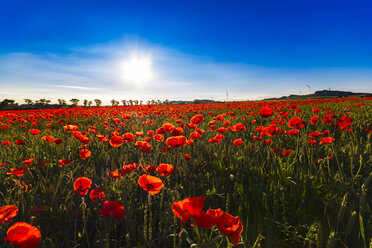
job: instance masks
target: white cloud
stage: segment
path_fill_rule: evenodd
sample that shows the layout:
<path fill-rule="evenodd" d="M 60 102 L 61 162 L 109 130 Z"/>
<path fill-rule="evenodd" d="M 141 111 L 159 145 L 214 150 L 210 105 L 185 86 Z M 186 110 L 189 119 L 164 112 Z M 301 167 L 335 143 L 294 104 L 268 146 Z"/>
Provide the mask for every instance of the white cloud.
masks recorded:
<path fill-rule="evenodd" d="M 229 95 L 229 100 L 262 99 L 268 97 L 304 93 L 309 93 L 306 84 L 310 84 L 313 91 L 328 88 L 353 91 L 372 92 L 372 68 L 361 69 L 349 68 L 311 68 L 305 69 L 283 68 L 266 68 L 236 63 L 217 62 L 213 58 L 186 54 L 180 51 L 147 42 L 130 39 L 125 39 L 109 43 L 72 49 L 66 54 L 52 54 L 12 53 L 0 55 L 0 97 L 14 99 L 22 103 L 24 98 L 34 99 L 47 98 L 55 101 L 59 98 L 67 99 L 75 98 L 92 100 L 96 98 L 104 100 L 107 105 L 111 99 L 139 99 L 143 100 L 158 99 L 180 100 L 205 99 L 226 100 L 226 89 Z M 123 75 L 123 62 L 134 55 L 151 57 L 154 75 L 152 79 L 143 84 L 136 84 L 126 81 Z"/>

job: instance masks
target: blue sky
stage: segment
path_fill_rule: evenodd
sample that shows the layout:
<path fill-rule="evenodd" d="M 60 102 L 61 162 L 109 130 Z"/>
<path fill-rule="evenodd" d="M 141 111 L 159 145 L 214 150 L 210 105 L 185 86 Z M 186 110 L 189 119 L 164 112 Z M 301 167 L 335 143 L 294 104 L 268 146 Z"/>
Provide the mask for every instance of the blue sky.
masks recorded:
<path fill-rule="evenodd" d="M 372 4 L 369 0 L 343 1 L 247 1 L 93 1 L 42 1 L 0 0 L 0 99 L 9 98 L 22 102 L 24 98 L 70 99 L 74 97 L 81 99 L 103 99 L 107 104 L 110 99 L 161 99 L 180 100 L 205 99 L 226 100 L 226 89 L 230 100 L 261 99 L 267 97 L 311 92 L 305 84 L 311 85 L 311 91 L 326 89 L 347 90 L 358 92 L 372 92 L 372 16 Z M 151 77 L 140 83 L 125 78 L 125 64 L 134 57 L 140 59 L 145 58 L 151 62 Z"/>

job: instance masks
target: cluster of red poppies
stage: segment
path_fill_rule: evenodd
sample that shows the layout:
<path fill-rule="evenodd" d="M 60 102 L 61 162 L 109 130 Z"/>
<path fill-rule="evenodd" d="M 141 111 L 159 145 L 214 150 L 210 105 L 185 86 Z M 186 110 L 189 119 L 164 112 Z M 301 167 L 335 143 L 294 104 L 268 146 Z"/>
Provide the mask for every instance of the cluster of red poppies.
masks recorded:
<path fill-rule="evenodd" d="M 140 106 L 121 108 L 79 108 L 65 109 L 0 112 L 0 125 L 2 134 L 15 129 L 25 132 L 17 137 L 9 135 L 1 142 L 6 149 L 26 147 L 31 139 L 41 139 L 45 145 L 56 147 L 67 142 L 51 135 L 51 129 L 43 129 L 38 122 L 42 119 L 47 121 L 46 127 L 65 130 L 78 144 L 79 150 L 73 159 L 57 159 L 59 168 L 75 162 L 94 160 L 95 152 L 92 143 L 107 144 L 106 148 L 118 150 L 126 145 L 147 154 L 158 148 L 164 153 L 183 147 L 191 146 L 195 143 L 202 142 L 203 138 L 208 137 L 208 144 L 221 143 L 228 137 L 235 135 L 231 144 L 237 147 L 245 147 L 248 142 L 246 136 L 253 140 L 254 145 L 262 143 L 272 150 L 289 159 L 297 153 L 292 149 L 277 146 L 271 147 L 275 142 L 274 137 L 282 136 L 291 139 L 302 134 L 306 135 L 308 144 L 312 147 L 331 147 L 340 140 L 335 133 L 353 131 L 353 119 L 350 112 L 364 107 L 364 103 L 360 103 L 358 99 L 323 99 L 308 101 L 258 102 L 199 105 L 167 106 Z M 239 242 L 243 227 L 239 217 L 235 217 L 218 209 L 203 211 L 205 197 L 192 197 L 173 203 L 172 211 L 184 224 L 190 219 L 194 225 L 208 229 L 216 225 L 220 231 L 228 236 L 235 246 Z M 138 185 L 149 194 L 159 194 L 164 186 L 161 176 L 167 177 L 175 170 L 171 164 L 162 163 L 157 166 L 134 163 L 125 163 L 122 168 L 109 172 L 109 178 L 122 178 L 127 174 L 140 168 L 146 173 L 138 177 Z M 41 238 L 39 230 L 26 223 L 18 222 L 9 228 L 6 239 L 13 245 L 21 247 L 35 247 Z M 74 191 L 81 196 L 88 195 L 93 203 L 106 197 L 105 193 L 100 189 L 96 188 L 91 189 L 92 181 L 86 177 L 78 177 L 74 183 Z M 99 213 L 106 218 L 112 215 L 116 220 L 123 220 L 125 215 L 124 206 L 118 201 L 104 201 Z M 29 171 L 36 158 L 23 158 L 23 167 L 9 168 L 6 162 L 0 161 L 7 171 L 7 175 L 19 178 Z M 18 212 L 18 208 L 12 204 L 0 208 L 0 223 L 9 223 Z M 76 124 L 81 116 L 102 118 L 103 129 L 92 126 L 83 128 L 81 124 Z M 352 107 L 346 106 L 345 111 L 334 113 L 330 107 L 320 107 L 325 103 L 339 103 L 343 101 L 358 102 Z M 311 117 L 303 117 L 301 105 L 313 105 Z M 166 116 L 157 127 L 153 127 L 155 118 L 161 116 Z M 40 168 L 48 166 L 50 161 L 39 161 Z M 16 240 L 17 232 L 22 233 L 25 241 Z M 364 130 L 372 134 L 370 122 Z M 191 160 L 191 154 L 182 154 L 187 161 Z M 320 131 L 314 131 L 318 124 L 324 125 Z M 236 117 L 244 111 L 239 123 Z M 157 171 L 159 178 L 150 174 Z M 332 155 L 328 155 L 322 159 L 331 159 Z M 248 135 L 246 129 L 253 130 Z M 60 133 L 52 134 L 60 137 Z M 214 115 L 214 111 L 220 112 Z M 253 145 L 248 149 L 254 149 Z M 127 126 L 128 130 L 123 131 Z"/>
<path fill-rule="evenodd" d="M 41 234 L 38 228 L 29 224 L 25 222 L 17 222 L 8 228 L 7 234 L 4 240 L 5 242 L 9 241 L 12 246 L 14 245 L 20 248 L 35 248 L 41 240 Z M 18 214 L 19 210 L 17 206 L 13 205 L 7 205 L 0 207 L 0 224 L 4 224 L 12 222 L 12 219 Z"/>
<path fill-rule="evenodd" d="M 172 210 L 175 215 L 184 223 L 185 223 L 191 219 L 193 224 L 205 229 L 209 229 L 215 225 L 217 225 L 218 229 L 229 237 L 231 242 L 236 246 L 240 241 L 240 236 L 243 230 L 243 225 L 238 215 L 235 217 L 225 212 L 220 209 L 210 209 L 205 212 L 203 210 L 204 206 L 204 202 L 207 197 L 201 197 L 192 197 L 176 202 L 172 203 Z"/>

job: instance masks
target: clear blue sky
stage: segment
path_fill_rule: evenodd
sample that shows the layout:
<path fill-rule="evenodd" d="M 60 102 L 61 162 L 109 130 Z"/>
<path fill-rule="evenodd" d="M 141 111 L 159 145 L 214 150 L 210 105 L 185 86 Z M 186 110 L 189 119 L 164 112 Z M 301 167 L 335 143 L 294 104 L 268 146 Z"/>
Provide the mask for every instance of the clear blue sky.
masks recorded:
<path fill-rule="evenodd" d="M 367 0 L 343 1 L 276 1 L 215 1 L 78 1 L 0 0 L 0 88 L 0 99 L 5 98 L 19 99 L 48 97 L 52 99 L 74 97 L 112 99 L 179 99 L 212 98 L 224 100 L 228 89 L 230 99 L 258 99 L 263 97 L 295 93 L 309 93 L 308 84 L 315 90 L 327 88 L 356 91 L 372 91 L 372 2 Z M 121 77 L 124 62 L 134 54 L 139 58 L 145 57 L 151 60 L 151 70 L 155 76 L 140 85 Z"/>

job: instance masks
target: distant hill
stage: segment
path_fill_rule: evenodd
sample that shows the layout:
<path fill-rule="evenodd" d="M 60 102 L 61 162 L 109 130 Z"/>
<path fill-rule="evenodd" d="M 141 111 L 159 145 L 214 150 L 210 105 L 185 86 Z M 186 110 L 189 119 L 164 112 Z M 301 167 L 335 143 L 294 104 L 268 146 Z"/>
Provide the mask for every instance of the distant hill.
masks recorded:
<path fill-rule="evenodd" d="M 170 101 L 169 104 L 178 104 L 176 105 L 185 104 L 201 104 L 214 103 L 217 101 L 206 99 L 196 99 L 192 101 Z"/>
<path fill-rule="evenodd" d="M 312 94 L 302 95 L 295 95 L 293 94 L 288 96 L 284 96 L 277 98 L 266 98 L 263 100 L 290 100 L 311 99 L 331 98 L 352 97 L 372 97 L 372 93 L 356 93 L 345 91 L 321 90 L 323 91 L 316 91 L 316 92 Z"/>

